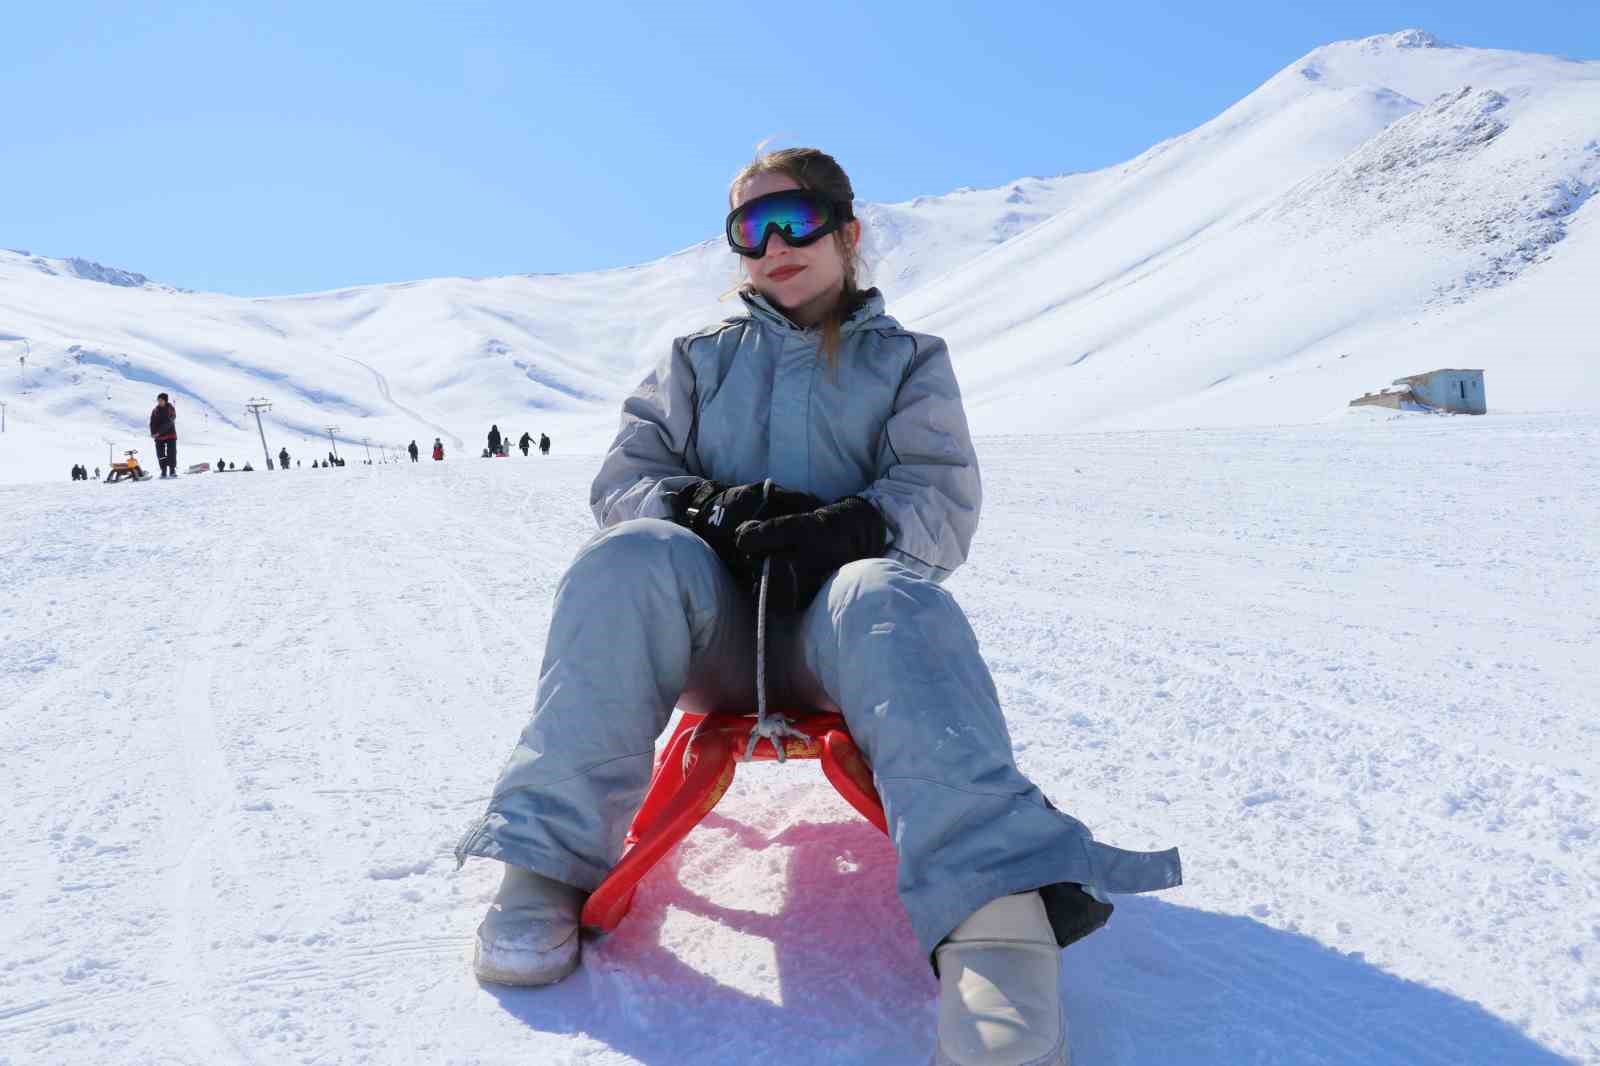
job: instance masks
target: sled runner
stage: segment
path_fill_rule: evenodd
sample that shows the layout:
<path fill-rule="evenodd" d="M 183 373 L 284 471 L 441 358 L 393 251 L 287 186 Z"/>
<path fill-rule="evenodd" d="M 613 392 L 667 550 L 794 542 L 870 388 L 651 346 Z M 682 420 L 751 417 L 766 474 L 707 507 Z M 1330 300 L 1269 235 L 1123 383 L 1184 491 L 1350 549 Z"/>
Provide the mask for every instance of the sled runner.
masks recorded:
<path fill-rule="evenodd" d="M 746 752 L 758 719 L 755 715 L 684 714 L 659 758 L 649 788 L 627 835 L 622 858 L 588 900 L 582 911 L 582 924 L 607 932 L 615 928 L 629 911 L 638 881 L 716 806 L 732 782 L 737 762 Z M 765 735 L 759 738 L 748 756 L 755 760 L 820 759 L 825 777 L 858 812 L 880 830 L 887 832 L 885 815 L 868 767 L 839 714 L 831 712 L 803 712 L 788 715 L 797 734 L 781 738 L 782 754 Z"/>

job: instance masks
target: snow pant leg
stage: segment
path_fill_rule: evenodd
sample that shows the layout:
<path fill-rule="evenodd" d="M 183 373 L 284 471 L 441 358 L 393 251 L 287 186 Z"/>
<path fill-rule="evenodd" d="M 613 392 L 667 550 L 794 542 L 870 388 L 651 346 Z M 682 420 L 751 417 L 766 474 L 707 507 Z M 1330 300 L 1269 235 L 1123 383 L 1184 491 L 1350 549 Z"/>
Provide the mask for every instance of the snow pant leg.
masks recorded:
<path fill-rule="evenodd" d="M 870 559 L 848 564 L 831 579 L 801 619 L 795 655 L 799 685 L 807 673 L 842 714 L 871 767 L 898 857 L 897 892 L 907 910 L 920 947 L 927 953 L 976 910 L 999 896 L 1040 889 L 1062 945 L 1101 926 L 1110 912 L 1103 893 L 1145 891 L 1174 886 L 1182 880 L 1177 852 L 1131 853 L 1096 843 L 1084 824 L 1055 809 L 1034 784 L 1018 770 L 994 685 L 965 614 L 946 590 L 894 560 Z M 1077 889 L 1088 885 L 1101 900 Z"/>
<path fill-rule="evenodd" d="M 485 815 L 467 832 L 457 849 L 458 862 L 470 854 L 499 859 L 592 892 L 620 857 L 627 829 L 641 802 L 653 769 L 654 743 L 669 721 L 675 703 L 689 711 L 742 710 L 754 705 L 753 622 L 747 599 L 710 547 L 692 532 L 660 519 L 625 521 L 601 533 L 582 550 L 558 586 L 534 712 L 499 779 Z"/>

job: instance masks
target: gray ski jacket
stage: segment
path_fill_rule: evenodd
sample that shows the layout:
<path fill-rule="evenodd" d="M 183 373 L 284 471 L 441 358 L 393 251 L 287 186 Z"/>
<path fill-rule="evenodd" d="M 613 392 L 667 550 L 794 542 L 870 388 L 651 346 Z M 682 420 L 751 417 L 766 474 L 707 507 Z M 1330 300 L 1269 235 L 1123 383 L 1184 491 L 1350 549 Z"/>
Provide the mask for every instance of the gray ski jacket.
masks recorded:
<path fill-rule="evenodd" d="M 770 479 L 787 488 L 810 492 L 829 502 L 855 494 L 870 500 L 882 514 L 891 533 L 888 556 L 937 581 L 965 562 L 982 507 L 980 474 L 949 352 L 941 338 L 908 331 L 884 311 L 883 298 L 875 288 L 842 326 L 838 358 L 832 367 L 820 352 L 820 331 L 799 328 L 759 294 L 740 293 L 749 312 L 674 341 L 670 351 L 624 402 L 620 429 L 591 488 L 591 508 L 602 529 L 635 518 L 671 518 L 671 508 L 662 495 L 701 477 L 733 485 Z"/>

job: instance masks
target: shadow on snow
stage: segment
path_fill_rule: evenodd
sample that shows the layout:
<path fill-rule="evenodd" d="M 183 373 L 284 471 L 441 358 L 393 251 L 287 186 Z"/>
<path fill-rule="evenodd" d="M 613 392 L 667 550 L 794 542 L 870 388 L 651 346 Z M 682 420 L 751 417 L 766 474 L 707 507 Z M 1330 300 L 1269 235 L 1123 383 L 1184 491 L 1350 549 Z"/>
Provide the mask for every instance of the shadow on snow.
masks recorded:
<path fill-rule="evenodd" d="M 586 939 L 584 963 L 573 977 L 551 988 L 525 990 L 483 985 L 505 1010 L 537 1031 L 587 1036 L 650 1066 L 685 1063 L 926 1063 L 932 1054 L 938 986 L 894 894 L 894 853 L 888 840 L 863 821 L 797 824 L 774 837 L 713 812 L 702 826 L 722 830 L 753 853 L 777 844 L 791 849 L 781 913 L 771 915 L 717 905 L 684 887 L 677 877 L 681 847 L 644 879 L 627 920 L 610 936 Z M 1358 956 L 1339 953 L 1304 935 L 1275 930 L 1250 919 L 1198 911 L 1149 898 L 1123 897 L 1109 926 L 1063 953 L 1063 994 L 1074 1058 L 1097 1066 L 1320 1063 L 1408 1066 L 1475 1061 L 1542 1066 L 1567 1062 L 1472 1002 L 1388 974 Z M 765 975 L 753 955 L 729 965 L 776 987 L 775 1001 L 719 982 L 680 957 L 662 935 L 675 910 L 769 943 L 777 972 Z"/>

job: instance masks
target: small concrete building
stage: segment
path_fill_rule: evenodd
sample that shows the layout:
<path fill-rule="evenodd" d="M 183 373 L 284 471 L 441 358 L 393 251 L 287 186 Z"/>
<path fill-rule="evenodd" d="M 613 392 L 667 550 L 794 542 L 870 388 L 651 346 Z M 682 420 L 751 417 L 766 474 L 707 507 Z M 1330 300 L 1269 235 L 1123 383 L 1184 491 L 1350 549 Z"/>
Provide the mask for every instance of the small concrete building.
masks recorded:
<path fill-rule="evenodd" d="M 1418 409 L 1470 414 L 1483 414 L 1487 412 L 1482 369 L 1439 369 L 1421 374 L 1396 379 L 1391 386 L 1350 401 L 1351 406 L 1374 405 L 1400 409 Z"/>

